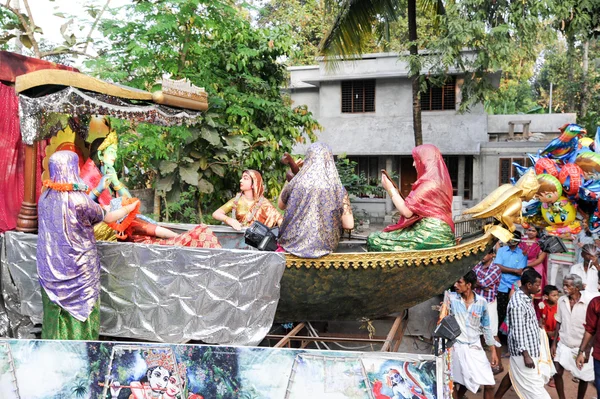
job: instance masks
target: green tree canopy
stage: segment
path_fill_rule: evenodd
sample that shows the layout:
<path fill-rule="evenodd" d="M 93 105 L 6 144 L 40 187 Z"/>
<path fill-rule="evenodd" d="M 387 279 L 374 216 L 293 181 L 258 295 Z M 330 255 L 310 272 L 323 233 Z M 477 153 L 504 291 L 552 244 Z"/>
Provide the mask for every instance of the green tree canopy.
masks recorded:
<path fill-rule="evenodd" d="M 286 74 L 285 65 L 279 61 L 290 54 L 292 42 L 286 27 L 254 28 L 247 17 L 247 11 L 237 7 L 234 1 L 197 0 L 137 1 L 125 9 L 126 17 L 103 20 L 99 29 L 108 40 L 101 57 L 86 64 L 97 76 L 151 91 L 163 72 L 178 78 L 189 78 L 193 84 L 207 88 L 210 106 L 201 123 L 193 127 L 167 130 L 153 126 L 138 126 L 127 132 L 128 126 L 124 127 L 122 161 L 130 171 L 130 182 L 137 181 L 140 185 L 154 183 L 175 204 L 184 198 L 188 208 L 180 211 L 190 217 L 190 210 L 199 202 L 198 213 L 214 210 L 237 192 L 242 169 L 252 168 L 262 171 L 269 197 L 274 197 L 281 188 L 284 178 L 283 167 L 279 162 L 280 155 L 291 150 L 295 143 L 316 139 L 315 133 L 320 127 L 304 106 L 292 108 L 289 99 L 282 95 L 280 89 L 284 85 Z"/>

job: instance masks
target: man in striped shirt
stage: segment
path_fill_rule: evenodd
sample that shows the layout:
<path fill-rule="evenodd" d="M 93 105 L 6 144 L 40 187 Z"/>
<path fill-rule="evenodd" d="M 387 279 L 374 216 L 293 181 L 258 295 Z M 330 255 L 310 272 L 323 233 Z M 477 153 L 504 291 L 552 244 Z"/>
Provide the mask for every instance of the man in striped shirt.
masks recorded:
<path fill-rule="evenodd" d="M 510 356 L 510 380 L 503 380 L 495 396 L 500 399 L 512 384 L 519 397 L 523 399 L 551 399 L 544 387 L 545 383 L 539 368 L 540 348 L 540 328 L 531 297 L 540 291 L 541 275 L 531 267 L 524 270 L 521 276 L 521 288 L 515 291 L 509 302 L 507 309 L 508 335 L 508 344 Z"/>
<path fill-rule="evenodd" d="M 477 283 L 474 289 L 475 293 L 483 297 L 488 303 L 488 308 L 490 320 L 490 326 L 491 332 L 495 339 L 499 342 L 498 335 L 498 330 L 499 324 L 496 298 L 501 278 L 502 273 L 499 267 L 494 262 L 494 251 L 492 248 L 484 257 L 482 261 L 476 265 L 473 269 L 477 276 Z M 501 373 L 503 370 L 501 362 L 494 370 L 494 374 Z M 500 358 L 500 349 L 499 347 L 497 353 Z"/>

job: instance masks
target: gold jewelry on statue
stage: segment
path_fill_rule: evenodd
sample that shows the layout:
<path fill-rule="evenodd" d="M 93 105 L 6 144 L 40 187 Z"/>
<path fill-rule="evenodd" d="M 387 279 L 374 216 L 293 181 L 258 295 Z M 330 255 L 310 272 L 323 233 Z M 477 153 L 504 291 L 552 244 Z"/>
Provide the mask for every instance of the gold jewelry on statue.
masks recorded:
<path fill-rule="evenodd" d="M 113 189 L 116 191 L 118 191 L 124 188 L 125 187 L 123 183 L 119 183 L 118 185 L 113 186 Z"/>
<path fill-rule="evenodd" d="M 100 197 L 101 196 L 101 192 L 97 191 L 96 189 L 92 189 L 92 193 L 97 197 Z"/>
<path fill-rule="evenodd" d="M 102 143 L 98 148 L 98 151 L 103 151 L 111 145 L 118 145 L 118 139 L 115 131 L 113 130 L 107 135 L 105 139 Z"/>

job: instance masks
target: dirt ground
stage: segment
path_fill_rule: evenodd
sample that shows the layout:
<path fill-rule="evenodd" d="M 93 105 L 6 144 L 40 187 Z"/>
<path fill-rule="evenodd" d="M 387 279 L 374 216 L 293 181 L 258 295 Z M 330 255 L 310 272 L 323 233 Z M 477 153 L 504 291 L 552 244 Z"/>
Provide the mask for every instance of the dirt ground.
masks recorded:
<path fill-rule="evenodd" d="M 577 391 L 577 383 L 573 382 L 571 374 L 566 370 L 563 377 L 565 384 L 565 395 L 567 399 L 576 399 Z M 507 358 L 502 358 L 502 362 L 505 372 L 495 376 L 496 383 L 496 387 L 498 387 L 505 374 L 507 373 L 509 361 Z M 593 384 L 590 383 L 586 392 L 585 399 L 592 399 L 596 398 L 596 392 Z M 512 388 L 504 395 L 504 399 L 518 399 L 518 396 Z M 555 388 L 552 388 L 545 386 L 552 399 L 559 399 Z M 484 396 L 482 391 L 477 394 L 469 393 L 464 397 L 470 399 L 481 398 Z"/>

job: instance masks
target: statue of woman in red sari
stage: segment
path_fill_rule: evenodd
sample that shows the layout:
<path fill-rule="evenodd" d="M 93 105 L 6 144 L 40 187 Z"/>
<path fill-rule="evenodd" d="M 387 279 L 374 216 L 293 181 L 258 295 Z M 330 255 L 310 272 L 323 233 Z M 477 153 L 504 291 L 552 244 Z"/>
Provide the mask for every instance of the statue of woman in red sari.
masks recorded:
<path fill-rule="evenodd" d="M 383 232 L 372 233 L 368 238 L 367 244 L 370 251 L 388 251 L 421 250 L 449 247 L 455 245 L 454 226 L 452 218 L 452 207 L 453 191 L 449 173 L 438 148 L 429 144 L 414 147 L 412 152 L 415 167 L 417 171 L 417 178 L 409 195 L 404 200 L 391 181 L 384 175 L 381 183 L 388 193 L 400 215 L 399 223 L 386 227 Z"/>

